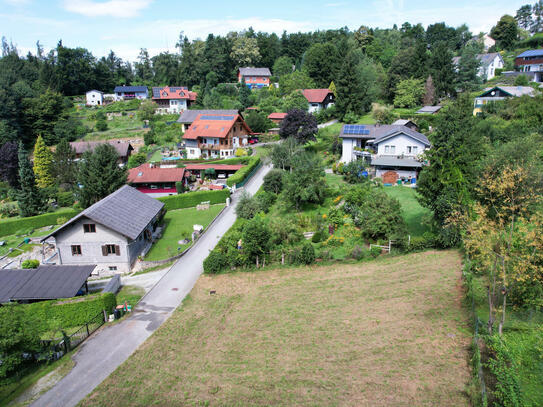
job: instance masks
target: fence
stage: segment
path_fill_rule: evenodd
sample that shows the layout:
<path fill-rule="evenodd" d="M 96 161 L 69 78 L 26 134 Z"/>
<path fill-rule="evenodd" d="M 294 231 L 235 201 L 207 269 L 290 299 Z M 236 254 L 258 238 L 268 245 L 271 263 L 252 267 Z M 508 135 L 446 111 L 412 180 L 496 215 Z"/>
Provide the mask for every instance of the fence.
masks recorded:
<path fill-rule="evenodd" d="M 119 274 L 117 274 L 111 278 L 102 291 L 103 292 L 109 292 L 115 294 L 116 294 L 119 289 L 121 285 L 121 278 Z"/>
<path fill-rule="evenodd" d="M 263 163 L 259 163 L 245 178 L 244 180 L 238 183 L 235 184 L 236 188 L 240 188 L 244 186 L 252 177 L 261 167 Z"/>

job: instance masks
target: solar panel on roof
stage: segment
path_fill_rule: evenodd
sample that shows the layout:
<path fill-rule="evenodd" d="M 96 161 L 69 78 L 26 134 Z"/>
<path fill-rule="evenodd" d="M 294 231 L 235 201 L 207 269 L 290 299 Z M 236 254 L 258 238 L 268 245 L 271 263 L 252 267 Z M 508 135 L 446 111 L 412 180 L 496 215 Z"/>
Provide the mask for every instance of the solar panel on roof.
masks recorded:
<path fill-rule="evenodd" d="M 234 119 L 234 116 L 224 116 L 220 115 L 216 116 L 210 116 L 204 115 L 199 118 L 202 120 L 210 120 L 225 121 L 229 121 Z"/>
<path fill-rule="evenodd" d="M 369 129 L 365 128 L 367 127 L 363 125 L 345 125 L 344 127 L 343 134 L 352 135 L 368 135 L 370 134 Z"/>

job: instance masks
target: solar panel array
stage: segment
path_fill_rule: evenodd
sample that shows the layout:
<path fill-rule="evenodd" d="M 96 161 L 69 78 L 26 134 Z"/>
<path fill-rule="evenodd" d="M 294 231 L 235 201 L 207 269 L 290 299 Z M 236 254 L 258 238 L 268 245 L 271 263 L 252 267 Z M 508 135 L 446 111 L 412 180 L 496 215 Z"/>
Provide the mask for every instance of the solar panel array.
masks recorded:
<path fill-rule="evenodd" d="M 343 134 L 350 135 L 369 135 L 370 133 L 369 129 L 366 126 L 362 125 L 345 125 L 343 129 Z"/>
<path fill-rule="evenodd" d="M 202 115 L 200 118 L 200 120 L 209 120 L 226 121 L 230 121 L 234 119 L 234 116 L 229 116 L 219 115 L 215 116 L 207 115 Z"/>

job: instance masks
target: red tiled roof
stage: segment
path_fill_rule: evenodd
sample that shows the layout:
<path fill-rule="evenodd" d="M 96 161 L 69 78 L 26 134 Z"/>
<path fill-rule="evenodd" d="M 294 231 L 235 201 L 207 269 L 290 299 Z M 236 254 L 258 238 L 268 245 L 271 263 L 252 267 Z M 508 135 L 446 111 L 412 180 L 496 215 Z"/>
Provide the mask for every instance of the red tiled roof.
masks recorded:
<path fill-rule="evenodd" d="M 152 99 L 155 100 L 183 99 L 187 99 L 191 101 L 196 101 L 197 93 L 190 91 L 186 88 L 180 87 L 169 87 L 168 86 L 161 88 L 153 88 L 153 95 Z"/>
<path fill-rule="evenodd" d="M 137 167 L 129 170 L 128 179 L 128 183 L 132 184 L 149 183 L 162 183 L 182 181 L 184 176 L 185 168 L 162 168 L 158 166 L 151 167 L 150 163 L 145 163 Z"/>
<path fill-rule="evenodd" d="M 216 170 L 216 171 L 227 170 L 234 170 L 236 171 L 244 167 L 244 165 L 240 165 L 218 164 L 187 164 L 185 168 L 187 170 L 204 170 L 212 168 Z"/>
<path fill-rule="evenodd" d="M 200 114 L 192 123 L 183 136 L 184 139 L 198 139 L 199 137 L 220 138 L 225 138 L 232 127 L 239 119 L 241 122 L 249 134 L 251 130 L 239 114 L 233 115 L 224 115 Z M 219 119 L 209 119 L 209 117 L 215 117 Z M 224 120 L 220 118 L 225 118 Z"/>
<path fill-rule="evenodd" d="M 284 119 L 287 115 L 287 113 L 275 112 L 268 115 L 268 119 L 274 120 L 272 119 L 280 120 Z"/>
<path fill-rule="evenodd" d="M 303 89 L 302 92 L 304 96 L 305 96 L 309 103 L 322 103 L 328 94 L 333 93 L 328 89 Z"/>

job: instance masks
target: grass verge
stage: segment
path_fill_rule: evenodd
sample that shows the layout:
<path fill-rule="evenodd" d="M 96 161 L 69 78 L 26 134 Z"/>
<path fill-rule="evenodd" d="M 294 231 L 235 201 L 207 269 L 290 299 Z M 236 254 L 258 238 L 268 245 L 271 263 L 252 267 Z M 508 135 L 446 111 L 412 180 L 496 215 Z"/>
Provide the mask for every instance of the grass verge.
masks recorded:
<path fill-rule="evenodd" d="M 416 189 L 400 186 L 395 186 L 391 187 L 385 187 L 385 192 L 390 196 L 398 199 L 401 205 L 403 217 L 407 224 L 409 234 L 414 237 L 420 237 L 426 232 L 430 232 L 430 222 L 431 211 L 421 206 L 417 199 L 416 193 Z"/>

